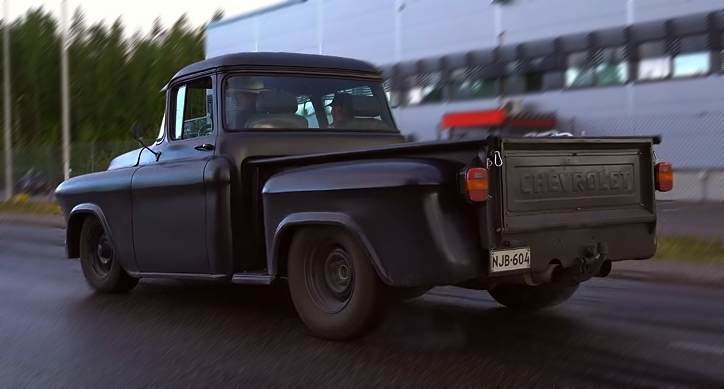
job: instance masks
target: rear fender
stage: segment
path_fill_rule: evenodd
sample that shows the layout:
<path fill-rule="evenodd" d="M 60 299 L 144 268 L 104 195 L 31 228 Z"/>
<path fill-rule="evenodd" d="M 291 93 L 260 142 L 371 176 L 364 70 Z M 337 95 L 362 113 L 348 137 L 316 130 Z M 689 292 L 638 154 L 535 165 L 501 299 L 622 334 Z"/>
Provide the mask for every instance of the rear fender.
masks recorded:
<path fill-rule="evenodd" d="M 281 250 L 284 247 L 288 247 L 293 234 L 294 227 L 303 226 L 318 226 L 322 225 L 335 226 L 345 229 L 353 235 L 365 250 L 373 265 L 378 275 L 384 282 L 389 284 L 391 281 L 384 268 L 381 263 L 380 259 L 366 235 L 355 221 L 348 215 L 342 213 L 332 212 L 303 212 L 289 215 L 280 223 L 274 235 L 272 246 L 273 255 L 268 258 L 268 266 L 270 273 L 275 275 L 279 274 L 279 259 L 284 258 L 286 253 Z"/>
<path fill-rule="evenodd" d="M 465 203 L 457 192 L 456 177 L 463 164 L 449 160 L 398 158 L 328 163 L 287 170 L 273 176 L 264 184 L 262 201 L 268 273 L 275 276 L 283 276 L 291 235 L 298 225 L 332 225 L 344 228 L 355 236 L 366 251 L 381 280 L 388 285 L 402 287 L 449 284 L 475 277 L 480 271 L 479 241 L 474 223 L 474 206 Z"/>

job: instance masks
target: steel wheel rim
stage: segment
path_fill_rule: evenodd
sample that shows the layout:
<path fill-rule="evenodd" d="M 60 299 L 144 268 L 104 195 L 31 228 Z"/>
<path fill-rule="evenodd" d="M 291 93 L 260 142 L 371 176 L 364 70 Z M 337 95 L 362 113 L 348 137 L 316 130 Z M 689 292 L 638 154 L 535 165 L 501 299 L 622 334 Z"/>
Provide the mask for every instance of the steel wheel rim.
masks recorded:
<path fill-rule="evenodd" d="M 331 241 L 326 241 L 312 249 L 306 257 L 305 264 L 305 277 L 308 291 L 314 302 L 319 308 L 328 313 L 338 313 L 346 307 L 351 297 L 354 286 L 354 269 L 351 256 L 344 247 Z"/>
<path fill-rule="evenodd" d="M 101 278 L 107 277 L 111 270 L 113 263 L 114 255 L 114 251 L 109 239 L 104 232 L 98 231 L 93 234 L 98 237 L 89 241 L 89 251 L 91 255 L 91 261 L 90 266 L 91 270 L 96 277 Z"/>

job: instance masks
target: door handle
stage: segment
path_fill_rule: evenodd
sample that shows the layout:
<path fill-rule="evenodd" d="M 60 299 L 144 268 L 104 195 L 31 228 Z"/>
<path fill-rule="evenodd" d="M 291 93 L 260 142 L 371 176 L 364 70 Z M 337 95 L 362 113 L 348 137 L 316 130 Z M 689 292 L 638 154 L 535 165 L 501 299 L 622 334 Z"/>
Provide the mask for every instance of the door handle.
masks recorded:
<path fill-rule="evenodd" d="M 216 148 L 211 144 L 205 143 L 195 147 L 196 150 L 203 151 L 212 151 Z"/>

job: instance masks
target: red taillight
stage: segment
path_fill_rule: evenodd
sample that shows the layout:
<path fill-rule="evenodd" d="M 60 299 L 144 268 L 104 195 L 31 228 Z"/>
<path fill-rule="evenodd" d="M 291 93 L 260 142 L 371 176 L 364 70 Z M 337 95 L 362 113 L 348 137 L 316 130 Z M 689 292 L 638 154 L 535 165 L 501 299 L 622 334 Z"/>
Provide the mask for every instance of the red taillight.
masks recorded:
<path fill-rule="evenodd" d="M 469 201 L 478 202 L 486 201 L 488 197 L 489 187 L 488 172 L 485 168 L 475 167 L 467 170 L 465 174 L 465 185 L 467 198 Z"/>
<path fill-rule="evenodd" d="M 673 170 L 671 164 L 666 162 L 662 162 L 655 165 L 655 186 L 656 190 L 662 192 L 666 192 L 672 190 L 673 186 Z"/>

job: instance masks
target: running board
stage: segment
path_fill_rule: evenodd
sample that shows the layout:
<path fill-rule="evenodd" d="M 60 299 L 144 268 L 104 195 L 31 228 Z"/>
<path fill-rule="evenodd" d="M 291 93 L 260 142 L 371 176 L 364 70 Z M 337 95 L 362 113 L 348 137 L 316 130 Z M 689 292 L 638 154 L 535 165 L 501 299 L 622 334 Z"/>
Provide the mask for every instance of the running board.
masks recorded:
<path fill-rule="evenodd" d="M 258 273 L 237 273 L 232 276 L 232 282 L 237 284 L 254 285 L 271 285 L 276 277 L 271 275 Z"/>

